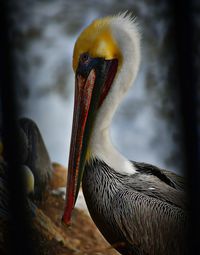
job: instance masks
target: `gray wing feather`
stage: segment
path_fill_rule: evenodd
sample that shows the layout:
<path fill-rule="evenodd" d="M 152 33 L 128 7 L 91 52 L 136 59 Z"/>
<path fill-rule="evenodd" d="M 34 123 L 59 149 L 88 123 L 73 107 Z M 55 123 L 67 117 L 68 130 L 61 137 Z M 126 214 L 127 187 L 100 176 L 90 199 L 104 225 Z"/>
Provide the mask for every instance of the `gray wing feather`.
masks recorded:
<path fill-rule="evenodd" d="M 183 177 L 179 176 L 174 173 L 159 168 L 155 166 L 143 163 L 138 163 L 134 162 L 134 166 L 138 169 L 138 177 L 134 177 L 130 179 L 130 183 L 129 185 L 131 189 L 136 189 L 149 196 L 159 199 L 164 202 L 168 202 L 170 204 L 174 205 L 183 209 L 187 210 L 188 208 L 187 187 L 186 183 Z"/>
<path fill-rule="evenodd" d="M 139 254 L 184 254 L 184 248 L 183 246 L 187 220 L 187 216 L 184 211 L 180 208 L 167 203 L 153 197 L 148 196 L 139 192 L 134 192 L 127 189 L 117 193 L 113 200 L 113 205 L 114 217 L 116 221 L 116 224 L 124 237 L 129 242 L 131 246 L 138 248 Z"/>
<path fill-rule="evenodd" d="M 184 177 L 178 175 L 172 172 L 162 169 L 150 164 L 133 161 L 132 160 L 133 165 L 141 172 L 146 174 L 153 175 L 157 177 L 164 182 L 170 186 L 173 187 L 178 190 L 185 190 L 187 187 L 187 183 Z"/>
<path fill-rule="evenodd" d="M 181 176 L 179 176 L 174 173 L 163 169 L 164 170 L 160 170 L 163 171 L 163 175 L 164 174 L 169 178 L 171 182 L 173 182 L 176 188 L 180 190 L 186 190 L 187 188 L 187 183 L 185 178 Z"/>

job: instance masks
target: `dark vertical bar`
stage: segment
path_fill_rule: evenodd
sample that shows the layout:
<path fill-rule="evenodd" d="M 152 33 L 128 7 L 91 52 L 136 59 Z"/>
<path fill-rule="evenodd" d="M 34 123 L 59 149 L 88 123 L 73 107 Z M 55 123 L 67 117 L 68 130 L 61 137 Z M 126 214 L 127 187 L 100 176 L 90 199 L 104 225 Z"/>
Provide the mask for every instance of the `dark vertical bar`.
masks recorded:
<path fill-rule="evenodd" d="M 194 35 L 195 31 L 194 8 L 194 1 L 190 0 L 183 0 L 181 1 L 173 1 L 172 4 L 174 26 L 173 37 L 174 35 L 176 54 L 176 70 L 178 75 L 178 79 L 180 98 L 180 102 L 184 141 L 183 141 L 185 153 L 186 171 L 188 179 L 190 203 L 190 219 L 191 223 L 188 235 L 188 240 L 189 254 L 200 254 L 200 238 L 199 234 L 200 224 L 200 153 L 200 143 L 198 131 L 198 99 L 197 70 L 195 66 L 195 49 L 197 49 L 197 42 Z"/>
<path fill-rule="evenodd" d="M 9 235 L 7 246 L 8 253 L 13 254 L 20 254 L 22 255 L 33 254 L 33 248 L 31 242 L 31 228 L 29 218 L 29 214 L 27 208 L 23 182 L 23 177 L 20 172 L 19 151 L 19 137 L 17 125 L 18 108 L 16 99 L 14 77 L 15 62 L 13 56 L 13 43 L 11 31 L 12 25 L 9 20 L 9 11 L 8 7 L 9 1 L 2 1 L 1 6 L 0 17 L 1 15 L 0 42 L 1 45 L 0 52 L 1 98 L 2 118 L 2 129 L 3 137 L 2 137 L 4 148 L 4 157 L 8 165 L 7 173 L 8 183 L 8 189 L 10 193 L 10 197 L 8 198 L 10 202 L 9 213 L 10 211 L 9 218 L 8 231 Z"/>

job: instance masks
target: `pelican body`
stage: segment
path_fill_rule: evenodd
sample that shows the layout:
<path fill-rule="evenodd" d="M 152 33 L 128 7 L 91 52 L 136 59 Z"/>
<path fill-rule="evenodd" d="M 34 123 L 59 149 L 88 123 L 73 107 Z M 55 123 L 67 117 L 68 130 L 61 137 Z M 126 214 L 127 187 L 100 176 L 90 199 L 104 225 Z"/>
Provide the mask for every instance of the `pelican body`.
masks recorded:
<path fill-rule="evenodd" d="M 137 25 L 130 15 L 122 14 L 116 16 L 97 19 L 84 30 L 76 41 L 73 58 L 73 68 L 75 72 L 75 89 L 74 112 L 68 170 L 68 178 L 66 198 L 66 205 L 62 221 L 68 226 L 81 183 L 85 199 L 91 216 L 96 225 L 108 242 L 112 245 L 122 254 L 145 255 L 155 255 L 186 254 L 185 239 L 188 224 L 187 207 L 187 202 L 184 191 L 185 186 L 183 178 L 167 171 L 148 164 L 129 161 L 113 147 L 109 134 L 109 127 L 116 109 L 124 95 L 135 79 L 139 68 L 140 60 L 140 36 Z"/>
<path fill-rule="evenodd" d="M 38 127 L 36 123 L 32 120 L 27 118 L 22 118 L 17 122 L 19 145 L 18 151 L 16 151 L 19 162 L 19 166 L 13 170 L 19 171 L 23 178 L 23 182 L 24 186 L 21 190 L 32 199 L 28 201 L 28 209 L 34 214 L 35 209 L 35 205 L 30 201 L 34 199 L 34 202 L 42 200 L 47 189 L 50 180 L 52 175 L 52 167 L 49 155 L 42 137 Z M 11 195 L 9 188 L 9 182 L 8 163 L 4 156 L 3 147 L 3 143 L 0 143 L 1 147 L 0 156 L 0 219 L 9 217 L 13 212 L 10 211 L 11 206 L 10 203 L 13 202 L 10 197 Z M 23 200 L 23 196 L 21 199 Z"/>

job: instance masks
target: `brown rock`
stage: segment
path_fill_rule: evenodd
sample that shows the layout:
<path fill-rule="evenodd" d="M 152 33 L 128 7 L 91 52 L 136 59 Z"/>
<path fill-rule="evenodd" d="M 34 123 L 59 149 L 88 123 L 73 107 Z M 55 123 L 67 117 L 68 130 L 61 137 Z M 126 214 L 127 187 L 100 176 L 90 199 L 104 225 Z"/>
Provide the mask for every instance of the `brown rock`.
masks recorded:
<path fill-rule="evenodd" d="M 52 177 L 50 183 L 50 188 L 52 189 L 56 189 L 60 187 L 65 187 L 67 182 L 67 169 L 63 166 L 58 163 L 53 163 L 52 166 L 53 166 L 53 170 Z"/>

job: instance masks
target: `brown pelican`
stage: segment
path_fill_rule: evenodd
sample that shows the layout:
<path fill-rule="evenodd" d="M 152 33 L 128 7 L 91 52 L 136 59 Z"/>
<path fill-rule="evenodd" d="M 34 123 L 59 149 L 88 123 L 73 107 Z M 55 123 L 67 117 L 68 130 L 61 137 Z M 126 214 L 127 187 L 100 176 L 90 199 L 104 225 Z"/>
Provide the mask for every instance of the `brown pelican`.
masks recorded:
<path fill-rule="evenodd" d="M 112 145 L 109 135 L 109 127 L 115 111 L 122 98 L 136 78 L 140 62 L 140 36 L 137 25 L 130 15 L 122 14 L 95 20 L 81 33 L 75 44 L 73 58 L 73 68 L 75 72 L 75 97 L 73 122 L 68 170 L 68 178 L 66 198 L 66 205 L 63 217 L 64 224 L 70 224 L 71 214 L 75 204 L 81 182 L 86 202 L 91 216 L 97 226 L 108 242 L 115 246 L 117 250 L 123 254 L 140 254 L 144 255 L 151 254 L 159 255 L 164 254 L 186 254 L 186 249 L 184 240 L 188 222 L 186 210 L 187 201 L 184 194 L 184 182 L 183 178 L 167 171 L 148 164 L 130 161 L 121 155 Z"/>
<path fill-rule="evenodd" d="M 21 118 L 19 121 L 19 126 L 21 137 L 20 141 L 21 149 L 20 156 L 21 154 L 21 163 L 24 169 L 28 167 L 33 175 L 33 178 L 29 177 L 32 175 L 26 171 L 25 177 L 29 186 L 33 185 L 31 179 L 34 181 L 34 198 L 41 199 L 46 189 L 51 178 L 52 172 L 52 166 L 50 158 L 44 142 L 39 129 L 35 122 L 33 120 L 26 118 Z"/>
<path fill-rule="evenodd" d="M 31 120 L 27 118 L 21 118 L 18 123 L 19 133 L 19 150 L 20 151 L 16 152 L 19 159 L 20 165 L 20 169 L 17 169 L 21 171 L 24 178 L 25 191 L 27 195 L 28 195 L 35 200 L 41 200 L 43 196 L 45 191 L 48 187 L 49 182 L 52 174 L 52 167 L 50 159 L 45 145 L 39 130 L 36 124 Z M 9 216 L 9 199 L 8 180 L 7 163 L 5 159 L 4 160 L 3 145 L 0 141 L 0 218 Z M 29 201 L 30 210 L 34 212 L 34 205 Z"/>

